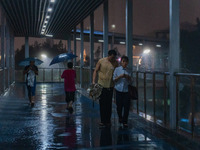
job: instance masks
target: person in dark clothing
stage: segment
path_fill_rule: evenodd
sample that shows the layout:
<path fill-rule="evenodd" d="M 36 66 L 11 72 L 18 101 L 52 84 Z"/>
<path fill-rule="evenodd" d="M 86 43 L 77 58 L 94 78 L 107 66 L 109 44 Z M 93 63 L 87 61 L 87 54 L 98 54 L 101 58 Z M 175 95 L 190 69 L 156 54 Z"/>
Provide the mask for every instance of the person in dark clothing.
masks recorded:
<path fill-rule="evenodd" d="M 101 121 L 99 124 L 99 128 L 110 127 L 111 125 L 112 104 L 113 88 L 114 85 L 112 77 L 113 75 L 114 69 L 118 66 L 118 62 L 116 60 L 116 54 L 117 54 L 115 50 L 109 50 L 108 53 L 108 57 L 103 58 L 99 60 L 94 71 L 93 76 L 93 84 L 95 84 L 96 77 L 98 71 L 98 84 L 102 86 L 103 88 L 100 97 L 99 101 L 100 107 L 100 113 Z"/>

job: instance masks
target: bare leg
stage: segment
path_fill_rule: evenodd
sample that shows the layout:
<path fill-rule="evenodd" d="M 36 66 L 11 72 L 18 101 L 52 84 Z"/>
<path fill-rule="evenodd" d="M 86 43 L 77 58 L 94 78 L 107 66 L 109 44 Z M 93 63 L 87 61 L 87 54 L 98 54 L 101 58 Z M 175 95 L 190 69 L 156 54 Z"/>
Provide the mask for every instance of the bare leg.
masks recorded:
<path fill-rule="evenodd" d="M 35 97 L 33 95 L 31 98 L 31 104 L 32 108 L 34 105 L 34 101 Z"/>

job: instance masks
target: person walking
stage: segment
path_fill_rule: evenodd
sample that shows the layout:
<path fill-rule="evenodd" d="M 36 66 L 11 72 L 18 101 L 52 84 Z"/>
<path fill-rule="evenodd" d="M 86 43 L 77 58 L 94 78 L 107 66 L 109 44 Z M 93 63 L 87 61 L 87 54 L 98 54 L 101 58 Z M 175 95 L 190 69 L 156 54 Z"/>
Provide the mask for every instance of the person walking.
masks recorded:
<path fill-rule="evenodd" d="M 116 60 L 116 56 L 117 54 L 115 50 L 109 50 L 108 53 L 108 57 L 102 58 L 100 59 L 96 65 L 96 67 L 93 74 L 93 78 L 92 83 L 95 84 L 96 80 L 97 72 L 98 74 L 98 84 L 99 84 L 103 87 L 102 90 L 99 100 L 100 108 L 100 114 L 101 122 L 99 123 L 99 127 L 101 128 L 106 127 L 110 127 L 111 125 L 111 121 L 112 105 L 113 87 L 114 87 L 113 78 L 112 80 L 114 69 L 118 66 L 118 62 Z"/>
<path fill-rule="evenodd" d="M 128 119 L 130 107 L 130 97 L 128 91 L 128 86 L 131 82 L 131 74 L 128 70 L 127 66 L 129 61 L 127 56 L 122 56 L 121 59 L 121 66 L 117 67 L 114 72 L 113 77 L 114 83 L 115 81 L 115 86 L 114 86 L 116 93 L 116 98 L 117 112 L 119 120 L 119 123 L 123 123 L 124 128 L 125 127 L 128 127 Z"/>
<path fill-rule="evenodd" d="M 67 67 L 68 65 L 68 69 L 64 70 L 64 71 L 61 76 L 62 79 L 63 77 L 64 81 L 64 87 L 66 95 L 66 99 L 67 105 L 66 109 L 71 113 L 73 113 L 73 107 L 72 107 L 75 100 L 75 93 L 76 89 L 75 85 L 76 73 L 74 69 L 73 71 L 73 64 L 72 62 L 68 62 Z"/>
<path fill-rule="evenodd" d="M 28 93 L 28 98 L 29 96 L 30 105 L 33 107 L 34 106 L 35 98 L 36 81 L 36 75 L 38 75 L 38 69 L 36 65 L 35 67 L 35 62 L 36 61 L 32 60 L 30 61 L 30 65 L 26 66 L 24 69 L 23 74 L 25 75 L 26 73 L 26 82 Z"/>

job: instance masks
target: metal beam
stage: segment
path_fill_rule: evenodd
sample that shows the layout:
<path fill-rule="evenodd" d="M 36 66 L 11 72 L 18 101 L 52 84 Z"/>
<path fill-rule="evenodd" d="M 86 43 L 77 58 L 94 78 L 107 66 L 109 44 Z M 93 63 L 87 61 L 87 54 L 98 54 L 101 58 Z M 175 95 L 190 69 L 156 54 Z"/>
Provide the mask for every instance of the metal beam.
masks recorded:
<path fill-rule="evenodd" d="M 94 63 L 94 13 L 91 13 L 90 18 L 90 84 L 92 84 L 93 69 Z"/>
<path fill-rule="evenodd" d="M 104 19 L 103 24 L 103 41 L 104 39 L 103 48 L 103 57 L 106 57 L 108 53 L 108 0 L 105 0 L 104 3 L 103 7 L 104 15 L 103 21 Z"/>
<path fill-rule="evenodd" d="M 132 11 L 133 5 L 133 4 L 132 0 L 126 0 L 126 55 L 127 55 L 129 59 L 129 63 L 128 67 L 129 67 L 131 71 L 133 67 L 133 41 L 132 42 L 133 36 L 132 32 L 133 24 L 132 18 L 133 9 Z"/>
<path fill-rule="evenodd" d="M 170 128 L 172 129 L 176 129 L 176 90 L 176 79 L 174 75 L 175 72 L 179 72 L 180 62 L 179 63 L 180 57 L 180 34 L 179 19 L 180 15 L 179 13 L 180 5 L 180 1 L 178 0 L 170 0 L 170 39 L 170 55 L 169 59 L 170 65 L 169 69 L 170 75 L 170 114 Z"/>

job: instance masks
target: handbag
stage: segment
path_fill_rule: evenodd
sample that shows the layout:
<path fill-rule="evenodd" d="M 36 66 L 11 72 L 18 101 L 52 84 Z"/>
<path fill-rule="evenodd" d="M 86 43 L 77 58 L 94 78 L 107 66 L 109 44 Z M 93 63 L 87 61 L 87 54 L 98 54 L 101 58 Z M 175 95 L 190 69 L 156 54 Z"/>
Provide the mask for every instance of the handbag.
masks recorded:
<path fill-rule="evenodd" d="M 135 100 L 139 99 L 138 98 L 138 91 L 136 87 L 131 85 L 128 85 L 128 92 L 130 96 L 130 99 Z"/>

